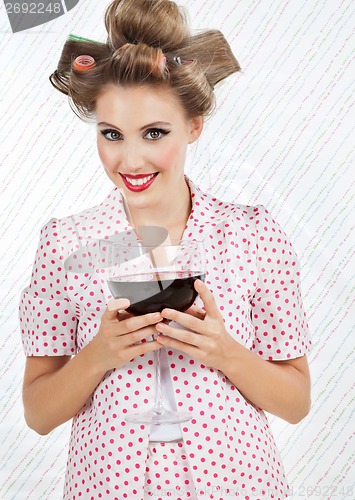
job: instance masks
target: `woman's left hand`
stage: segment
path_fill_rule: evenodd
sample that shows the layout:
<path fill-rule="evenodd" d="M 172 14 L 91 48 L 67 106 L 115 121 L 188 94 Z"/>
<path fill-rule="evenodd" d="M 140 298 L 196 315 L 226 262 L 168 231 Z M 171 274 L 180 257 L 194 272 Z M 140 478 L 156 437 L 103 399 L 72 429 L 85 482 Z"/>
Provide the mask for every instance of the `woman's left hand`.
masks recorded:
<path fill-rule="evenodd" d="M 204 365 L 213 368 L 223 371 L 227 356 L 233 348 L 234 350 L 237 343 L 228 333 L 225 327 L 223 318 L 216 303 L 213 295 L 203 281 L 196 280 L 194 284 L 196 290 L 199 294 L 204 304 L 205 310 L 193 306 L 183 313 L 172 309 L 165 309 L 160 313 L 165 318 L 180 324 L 182 326 L 190 329 L 191 331 L 175 328 L 161 322 L 156 324 L 156 329 L 163 334 L 158 336 L 156 340 L 160 343 L 168 347 L 174 348 L 187 354 Z"/>

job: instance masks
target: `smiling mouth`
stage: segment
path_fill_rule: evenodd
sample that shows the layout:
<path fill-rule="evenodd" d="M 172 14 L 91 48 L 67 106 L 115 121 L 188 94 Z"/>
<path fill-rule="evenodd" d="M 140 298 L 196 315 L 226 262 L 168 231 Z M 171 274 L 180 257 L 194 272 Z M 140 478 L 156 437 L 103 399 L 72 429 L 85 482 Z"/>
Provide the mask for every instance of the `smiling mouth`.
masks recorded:
<path fill-rule="evenodd" d="M 142 176 L 138 178 L 131 178 L 124 175 L 120 173 L 121 176 L 127 188 L 132 191 L 137 192 L 142 191 L 148 188 L 154 181 L 158 174 L 159 173 L 155 173 Z"/>
<path fill-rule="evenodd" d="M 154 174 L 149 174 L 145 176 L 129 177 L 123 174 L 120 174 L 127 182 L 133 186 L 141 186 L 145 184 L 155 176 L 159 173 L 152 173 Z"/>

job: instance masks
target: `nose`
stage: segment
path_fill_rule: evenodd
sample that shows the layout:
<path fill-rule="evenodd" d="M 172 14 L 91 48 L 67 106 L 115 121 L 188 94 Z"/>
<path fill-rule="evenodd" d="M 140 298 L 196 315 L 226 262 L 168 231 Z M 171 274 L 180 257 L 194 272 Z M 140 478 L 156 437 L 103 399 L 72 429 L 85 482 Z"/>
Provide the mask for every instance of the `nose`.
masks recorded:
<path fill-rule="evenodd" d="M 124 173 L 132 174 L 133 175 L 140 172 L 144 167 L 144 162 L 143 153 L 141 149 L 137 143 L 132 141 L 124 141 L 126 142 L 123 146 L 121 150 L 121 167 Z"/>

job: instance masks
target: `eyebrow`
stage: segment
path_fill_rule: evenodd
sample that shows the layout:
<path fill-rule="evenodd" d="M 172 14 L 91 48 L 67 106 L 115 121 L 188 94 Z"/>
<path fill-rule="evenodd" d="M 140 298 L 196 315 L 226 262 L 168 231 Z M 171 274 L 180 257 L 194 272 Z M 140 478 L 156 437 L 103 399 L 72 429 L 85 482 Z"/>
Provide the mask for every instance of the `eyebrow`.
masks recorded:
<path fill-rule="evenodd" d="M 139 130 L 142 131 L 150 127 L 154 127 L 163 125 L 164 126 L 172 126 L 172 124 L 168 122 L 161 121 L 157 121 L 146 125 L 140 128 Z M 100 126 L 102 125 L 112 127 L 120 131 L 120 130 L 117 126 L 110 124 L 106 122 L 100 122 L 96 125 Z"/>

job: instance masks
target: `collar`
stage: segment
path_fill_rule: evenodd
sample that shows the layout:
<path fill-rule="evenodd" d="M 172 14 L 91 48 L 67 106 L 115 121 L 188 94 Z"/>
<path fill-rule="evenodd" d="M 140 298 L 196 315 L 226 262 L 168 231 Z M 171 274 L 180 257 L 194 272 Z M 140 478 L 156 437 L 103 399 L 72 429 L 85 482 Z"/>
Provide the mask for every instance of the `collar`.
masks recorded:
<path fill-rule="evenodd" d="M 113 238 L 116 234 L 118 238 L 122 238 L 128 243 L 130 239 L 136 241 L 136 235 L 127 218 L 123 197 L 119 189 L 115 186 L 101 204 L 70 217 L 77 237 L 75 246 L 70 248 L 65 259 L 64 266 L 67 271 L 91 274 L 93 267 L 93 262 L 99 262 L 100 256 L 99 250 L 102 240 Z M 224 202 L 201 190 L 186 174 L 185 179 L 190 190 L 192 208 L 184 230 L 183 239 L 204 239 L 208 233 L 212 232 L 215 227 L 234 217 L 237 211 L 241 212 L 242 206 Z"/>
<path fill-rule="evenodd" d="M 134 231 L 127 218 L 122 194 L 119 189 L 115 186 L 101 204 L 74 217 L 85 220 L 80 220 L 80 230 L 81 236 L 85 239 L 102 239 L 126 231 Z M 190 190 L 192 208 L 185 229 L 185 231 L 188 236 L 201 234 L 206 232 L 233 216 L 241 207 L 238 205 L 222 201 L 203 191 L 185 174 L 185 180 Z"/>
<path fill-rule="evenodd" d="M 186 229 L 202 229 L 207 228 L 212 225 L 215 226 L 220 224 L 234 215 L 238 209 L 238 205 L 221 201 L 210 194 L 204 192 L 185 174 L 185 180 L 190 190 L 191 196 L 191 212 L 186 224 Z M 87 229 L 97 222 L 105 233 L 100 236 L 95 236 L 101 238 L 124 231 L 132 230 L 132 227 L 128 221 L 125 210 L 122 194 L 118 188 L 114 187 L 109 194 L 99 206 L 95 208 L 93 213 L 91 213 L 92 225 L 87 224 Z M 108 216 L 112 221 L 112 225 L 102 228 L 102 216 Z"/>
<path fill-rule="evenodd" d="M 203 191 L 190 179 L 185 174 L 185 179 L 189 186 L 191 195 L 192 205 L 192 209 L 187 224 L 186 228 L 194 231 L 198 230 L 198 233 L 207 232 L 212 228 L 222 223 L 233 216 L 238 209 L 238 205 L 236 205 L 222 201 L 208 193 Z"/>

